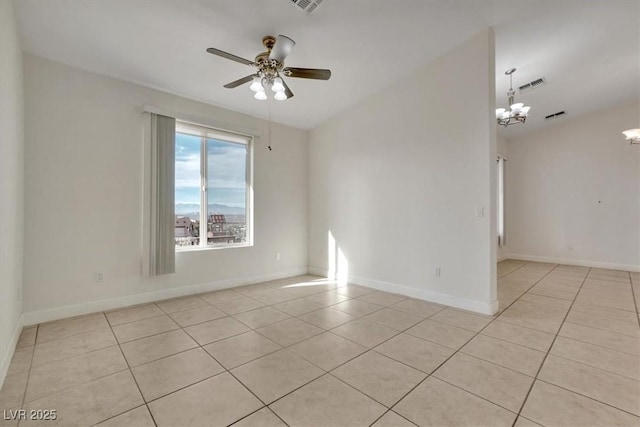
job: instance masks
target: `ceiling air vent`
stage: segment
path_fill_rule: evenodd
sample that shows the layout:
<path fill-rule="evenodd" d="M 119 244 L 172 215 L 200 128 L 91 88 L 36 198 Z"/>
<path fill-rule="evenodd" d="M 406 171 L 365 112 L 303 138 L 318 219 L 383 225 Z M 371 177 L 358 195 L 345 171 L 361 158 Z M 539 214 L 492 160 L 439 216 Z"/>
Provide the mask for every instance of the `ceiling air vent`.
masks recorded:
<path fill-rule="evenodd" d="M 561 111 L 559 112 L 545 116 L 545 120 L 550 120 L 565 116 L 567 114 L 566 111 Z"/>
<path fill-rule="evenodd" d="M 539 86 L 546 84 L 546 78 L 542 77 L 528 83 L 519 87 L 519 90 L 521 93 L 524 92 L 534 89 Z"/>
<path fill-rule="evenodd" d="M 324 1 L 322 0 L 290 0 L 292 3 L 296 5 L 303 10 L 310 14 Z"/>

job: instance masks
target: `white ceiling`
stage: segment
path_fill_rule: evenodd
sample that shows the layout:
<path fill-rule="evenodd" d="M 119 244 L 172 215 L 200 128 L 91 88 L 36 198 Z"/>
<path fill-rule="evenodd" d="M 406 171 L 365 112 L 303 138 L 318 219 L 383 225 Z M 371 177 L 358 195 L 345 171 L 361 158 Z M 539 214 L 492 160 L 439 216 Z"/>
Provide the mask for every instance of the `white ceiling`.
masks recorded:
<path fill-rule="evenodd" d="M 16 0 L 16 7 L 23 51 L 81 68 L 142 84 L 263 118 L 271 116 L 272 120 L 299 128 L 310 129 L 369 95 L 395 82 L 488 26 L 493 26 L 496 34 L 496 74 L 498 107 L 505 104 L 508 79 L 503 73 L 508 67 L 518 67 L 513 83 L 516 87 L 542 76 L 548 78 L 548 84 L 516 99 L 532 106 L 531 116 L 525 125 L 501 130 L 506 137 L 545 125 L 544 116 L 565 109 L 569 117 L 604 108 L 622 100 L 640 97 L 640 0 L 410 0 L 392 1 L 370 0 L 326 0 L 313 14 L 308 15 L 286 0 Z M 286 65 L 330 69 L 334 72 L 330 81 L 287 79 L 296 96 L 284 102 L 254 100 L 247 86 L 225 90 L 223 84 L 252 73 L 253 69 L 206 53 L 206 48 L 215 47 L 250 59 L 263 50 L 260 39 L 267 34 L 284 34 L 294 39 L 297 44 Z"/>

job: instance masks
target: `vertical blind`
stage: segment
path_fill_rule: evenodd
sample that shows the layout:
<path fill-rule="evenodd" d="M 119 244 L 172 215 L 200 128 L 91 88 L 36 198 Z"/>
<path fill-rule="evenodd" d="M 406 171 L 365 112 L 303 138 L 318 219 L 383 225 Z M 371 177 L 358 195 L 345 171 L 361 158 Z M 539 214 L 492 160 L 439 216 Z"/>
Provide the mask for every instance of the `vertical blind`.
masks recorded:
<path fill-rule="evenodd" d="M 175 130 L 176 122 L 174 118 L 152 113 L 147 113 L 150 117 L 150 125 L 148 139 L 149 157 L 147 183 L 145 190 L 148 195 L 149 206 L 145 220 L 148 229 L 146 234 L 148 241 L 144 246 L 146 250 L 145 258 L 145 274 L 151 276 L 175 273 L 175 244 L 174 240 L 175 214 L 174 192 L 175 178 Z"/>

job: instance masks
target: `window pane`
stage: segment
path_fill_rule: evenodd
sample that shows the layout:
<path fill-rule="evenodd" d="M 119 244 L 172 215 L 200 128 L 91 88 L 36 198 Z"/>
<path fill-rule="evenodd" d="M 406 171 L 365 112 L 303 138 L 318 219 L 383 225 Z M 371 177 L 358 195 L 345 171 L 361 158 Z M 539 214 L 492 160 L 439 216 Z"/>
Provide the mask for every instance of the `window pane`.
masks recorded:
<path fill-rule="evenodd" d="M 212 138 L 206 140 L 207 164 L 207 201 L 208 205 L 207 216 L 208 221 L 207 230 L 207 239 L 208 245 L 213 246 L 243 243 L 247 240 L 246 190 L 247 186 L 246 179 L 246 167 L 247 145 Z"/>
<path fill-rule="evenodd" d="M 176 133 L 175 146 L 175 236 L 176 246 L 193 246 L 199 244 L 199 229 L 201 205 L 201 178 L 200 167 L 201 137 L 179 133 Z"/>

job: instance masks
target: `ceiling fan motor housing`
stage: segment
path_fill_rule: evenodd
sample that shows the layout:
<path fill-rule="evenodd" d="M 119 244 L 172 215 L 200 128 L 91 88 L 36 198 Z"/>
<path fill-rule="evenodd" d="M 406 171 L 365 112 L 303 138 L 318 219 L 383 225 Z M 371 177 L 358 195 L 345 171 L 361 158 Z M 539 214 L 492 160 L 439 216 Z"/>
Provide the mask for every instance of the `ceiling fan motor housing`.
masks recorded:
<path fill-rule="evenodd" d="M 263 36 L 262 42 L 265 47 L 270 51 L 272 50 L 274 45 L 275 45 L 276 39 L 274 36 L 268 35 L 264 37 Z"/>

